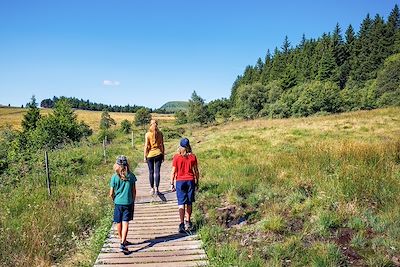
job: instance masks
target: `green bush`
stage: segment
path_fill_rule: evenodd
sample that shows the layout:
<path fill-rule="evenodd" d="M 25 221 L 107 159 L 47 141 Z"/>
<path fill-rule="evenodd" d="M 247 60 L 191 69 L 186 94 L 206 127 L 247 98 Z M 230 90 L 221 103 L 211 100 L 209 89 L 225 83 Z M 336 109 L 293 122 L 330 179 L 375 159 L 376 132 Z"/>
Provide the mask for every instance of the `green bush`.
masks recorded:
<path fill-rule="evenodd" d="M 252 85 L 245 85 L 241 86 L 237 89 L 235 101 L 233 108 L 233 113 L 237 116 L 241 118 L 248 119 L 253 119 L 257 117 L 267 101 L 267 88 L 261 84 L 257 83 Z"/>
<path fill-rule="evenodd" d="M 138 126 L 143 126 L 143 127 L 150 123 L 152 117 L 150 111 L 146 108 L 140 108 L 135 114 L 135 125 Z"/>
<path fill-rule="evenodd" d="M 116 125 L 116 123 L 114 119 L 112 118 L 111 117 L 107 110 L 104 110 L 101 115 L 100 124 L 100 129 L 102 130 L 106 130 L 110 128 L 111 126 Z"/>
<path fill-rule="evenodd" d="M 304 88 L 298 99 L 293 103 L 292 110 L 292 114 L 298 116 L 308 116 L 315 113 L 320 112 L 324 112 L 335 113 L 339 111 L 342 104 L 340 98 L 340 91 L 339 87 L 335 84 L 330 82 L 321 82 L 317 81 L 304 85 Z"/>
<path fill-rule="evenodd" d="M 90 135 L 91 131 L 89 127 L 82 122 L 79 125 L 75 114 L 67 100 L 59 100 L 56 104 L 52 114 L 41 118 L 38 122 L 35 130 L 28 135 L 28 143 L 31 147 L 52 149 L 59 147 L 71 142 L 79 141 L 85 135 Z"/>
<path fill-rule="evenodd" d="M 188 120 L 187 116 L 185 112 L 181 110 L 179 110 L 174 114 L 175 118 L 175 122 L 177 125 L 181 125 L 187 123 L 188 121 Z"/>
<path fill-rule="evenodd" d="M 123 119 L 125 120 L 121 121 L 121 124 L 120 131 L 126 134 L 130 133 L 131 131 L 132 125 L 127 119 Z"/>

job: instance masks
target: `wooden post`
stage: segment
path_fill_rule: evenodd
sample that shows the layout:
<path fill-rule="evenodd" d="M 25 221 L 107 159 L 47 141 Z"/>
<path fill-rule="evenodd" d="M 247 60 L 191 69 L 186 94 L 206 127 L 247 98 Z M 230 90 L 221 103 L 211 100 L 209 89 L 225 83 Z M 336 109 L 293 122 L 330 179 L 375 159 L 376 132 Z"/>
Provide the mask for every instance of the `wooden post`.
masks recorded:
<path fill-rule="evenodd" d="M 105 138 L 103 140 L 103 151 L 104 163 L 107 163 L 106 156 L 106 142 L 107 138 L 105 135 Z"/>
<path fill-rule="evenodd" d="M 48 154 L 46 150 L 45 153 L 45 160 L 46 174 L 46 178 L 48 193 L 49 196 L 51 196 L 51 185 L 49 169 Z"/>
<path fill-rule="evenodd" d="M 133 149 L 134 147 L 134 136 L 133 131 L 132 129 L 131 136 L 131 143 Z"/>

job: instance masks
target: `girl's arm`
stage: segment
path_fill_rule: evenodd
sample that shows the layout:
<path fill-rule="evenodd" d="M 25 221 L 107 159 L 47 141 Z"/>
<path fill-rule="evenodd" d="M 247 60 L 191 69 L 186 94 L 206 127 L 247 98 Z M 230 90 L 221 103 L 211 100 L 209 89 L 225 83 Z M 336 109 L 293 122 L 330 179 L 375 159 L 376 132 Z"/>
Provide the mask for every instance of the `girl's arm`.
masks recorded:
<path fill-rule="evenodd" d="M 114 192 L 114 188 L 112 187 L 110 187 L 109 196 L 110 197 L 113 202 L 115 197 Z"/>
<path fill-rule="evenodd" d="M 136 194 L 136 187 L 137 186 L 133 185 L 132 190 L 132 196 L 133 202 L 135 202 Z"/>

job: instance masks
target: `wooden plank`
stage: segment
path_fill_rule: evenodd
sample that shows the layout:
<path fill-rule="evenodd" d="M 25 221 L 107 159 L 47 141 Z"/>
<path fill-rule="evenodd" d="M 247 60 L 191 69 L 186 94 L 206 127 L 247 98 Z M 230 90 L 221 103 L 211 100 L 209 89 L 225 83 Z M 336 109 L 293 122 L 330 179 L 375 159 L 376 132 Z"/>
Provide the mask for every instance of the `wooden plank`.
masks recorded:
<path fill-rule="evenodd" d="M 131 254 L 135 254 L 135 256 L 131 257 L 106 258 L 100 259 L 98 263 L 107 264 L 116 264 L 137 263 L 165 263 L 170 262 L 191 261 L 202 260 L 206 259 L 206 255 L 203 253 L 204 254 L 182 255 L 169 256 L 147 257 L 141 257 L 136 255 L 136 252 Z"/>
<path fill-rule="evenodd" d="M 162 251 L 151 251 L 139 252 L 131 253 L 130 255 L 126 255 L 122 253 L 104 253 L 99 255 L 99 259 L 114 258 L 123 257 L 121 258 L 142 257 L 169 257 L 181 255 L 190 255 L 203 254 L 204 256 L 204 250 L 202 249 L 188 249 L 186 250 L 182 250 Z"/>
<path fill-rule="evenodd" d="M 148 247 L 165 246 L 175 246 L 194 245 L 201 244 L 201 240 L 183 240 L 171 241 L 149 242 L 146 240 L 143 241 L 138 243 L 132 243 L 134 244 L 127 247 L 130 248 L 136 248 L 150 246 Z M 115 248 L 119 248 L 120 243 L 119 242 L 120 241 L 114 240 L 118 242 L 110 242 L 109 242 L 105 245 L 102 247 Z"/>
<path fill-rule="evenodd" d="M 186 244 L 182 245 L 170 245 L 164 244 L 164 246 L 160 245 L 152 246 L 148 247 L 144 245 L 140 248 L 136 249 L 136 252 L 143 251 L 169 251 L 176 250 L 195 249 L 201 249 L 202 247 L 201 243 L 199 242 L 200 243 L 190 245 Z M 101 249 L 101 253 L 121 253 L 118 248 L 119 247 L 104 247 Z M 132 247 L 128 249 L 132 250 Z"/>
<path fill-rule="evenodd" d="M 187 267 L 206 266 L 208 265 L 208 261 L 202 260 L 202 261 L 182 262 L 178 262 L 158 263 L 142 263 L 138 264 L 138 263 L 129 264 L 125 264 L 122 266 L 127 267 Z M 95 267 L 104 267 L 104 265 L 100 265 L 96 264 Z M 119 265 L 117 266 L 121 266 L 123 265 Z"/>

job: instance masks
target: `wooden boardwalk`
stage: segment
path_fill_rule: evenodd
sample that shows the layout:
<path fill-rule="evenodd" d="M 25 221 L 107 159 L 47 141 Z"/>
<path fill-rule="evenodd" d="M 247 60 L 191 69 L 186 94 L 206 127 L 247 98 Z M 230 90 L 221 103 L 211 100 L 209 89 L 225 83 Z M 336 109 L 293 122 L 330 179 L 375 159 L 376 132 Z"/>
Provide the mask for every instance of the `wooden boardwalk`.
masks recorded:
<path fill-rule="evenodd" d="M 119 251 L 119 239 L 113 225 L 107 238 L 95 263 L 95 266 L 135 266 L 139 267 L 160 266 L 166 267 L 201 266 L 207 266 L 208 262 L 207 257 L 200 241 L 195 233 L 178 234 L 179 217 L 175 191 L 171 193 L 169 184 L 171 172 L 171 162 L 163 162 L 161 170 L 160 196 L 151 196 L 148 178 L 148 172 L 146 163 L 140 163 L 136 169 L 135 174 L 138 180 L 137 185 L 137 195 L 134 215 L 134 219 L 130 222 L 127 240 L 134 244 L 128 246 L 129 254 L 126 255 Z"/>

